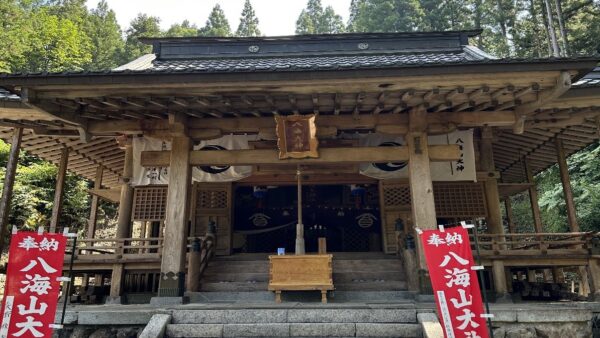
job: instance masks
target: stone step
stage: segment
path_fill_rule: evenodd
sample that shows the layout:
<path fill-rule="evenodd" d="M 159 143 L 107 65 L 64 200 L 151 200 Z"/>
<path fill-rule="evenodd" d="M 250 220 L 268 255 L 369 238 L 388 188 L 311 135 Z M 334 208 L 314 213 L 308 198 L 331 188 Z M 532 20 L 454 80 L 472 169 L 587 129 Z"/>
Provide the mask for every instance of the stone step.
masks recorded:
<path fill-rule="evenodd" d="M 257 308 L 247 309 L 206 309 L 174 310 L 172 314 L 172 324 L 248 324 L 271 323 L 416 323 L 416 312 L 415 308 L 399 307 L 393 307 L 381 308 L 366 306 L 347 308 L 341 308 L 330 308 L 322 306 L 317 306 L 310 308 Z"/>
<path fill-rule="evenodd" d="M 203 274 L 202 278 L 202 282 L 219 282 L 223 281 L 236 282 L 245 282 L 249 281 L 264 282 L 268 282 L 269 278 L 269 273 L 260 273 L 250 272 L 252 273 L 244 272 L 239 273 L 231 272 L 222 272 L 208 271 Z"/>
<path fill-rule="evenodd" d="M 336 290 L 345 291 L 403 291 L 407 290 L 407 283 L 404 281 L 366 281 L 362 282 L 358 281 L 357 282 L 337 283 L 334 284 Z"/>
<path fill-rule="evenodd" d="M 406 281 L 392 280 L 393 281 L 383 280 L 376 281 L 368 280 L 361 281 L 351 281 L 334 284 L 336 290 L 347 291 L 351 290 L 356 291 L 384 291 L 407 290 L 407 285 Z M 264 291 L 268 290 L 268 281 L 257 281 L 253 282 L 249 281 L 221 281 L 219 282 L 201 282 L 201 291 Z"/>
<path fill-rule="evenodd" d="M 402 262 L 396 259 L 384 259 L 362 260 L 333 260 L 333 268 L 335 272 L 354 271 L 391 271 L 402 271 Z M 207 273 L 211 271 L 230 272 L 268 272 L 269 266 L 268 261 L 211 261 L 206 269 Z"/>
<path fill-rule="evenodd" d="M 260 282 L 238 282 L 235 281 L 231 282 L 201 282 L 201 291 L 206 291 L 210 292 L 215 291 L 246 291 L 244 292 L 253 291 L 266 291 L 268 288 L 268 284 L 266 281 Z"/>
<path fill-rule="evenodd" d="M 328 298 L 328 303 L 344 303 L 361 302 L 377 304 L 382 303 L 391 303 L 412 302 L 415 296 L 414 292 L 404 291 L 347 291 L 339 290 L 332 293 L 330 292 Z M 220 292 L 216 291 L 214 292 L 190 292 L 185 294 L 190 298 L 190 303 L 264 303 L 273 304 L 275 300 L 273 292 L 267 291 L 248 291 L 244 292 L 236 291 L 228 291 Z M 298 291 L 296 292 L 282 292 L 282 298 L 283 302 L 289 302 L 320 303 L 321 299 L 320 293 L 316 291 Z"/>
<path fill-rule="evenodd" d="M 384 281 L 405 281 L 406 277 L 403 273 L 397 272 L 383 272 L 380 271 L 376 272 L 334 272 L 333 277 L 334 285 L 338 283 L 358 282 L 365 281 L 373 282 Z"/>
<path fill-rule="evenodd" d="M 348 272 L 334 273 L 333 276 L 334 283 L 363 282 L 368 281 L 372 282 L 387 281 L 406 281 L 405 275 L 399 272 L 380 272 Z M 269 273 L 245 272 L 222 272 L 211 270 L 207 270 L 202 277 L 202 282 L 268 282 L 269 278 Z"/>
<path fill-rule="evenodd" d="M 388 324 L 368 323 L 270 323 L 266 324 L 171 324 L 167 326 L 165 337 L 421 337 L 422 333 L 419 324 L 398 324 L 392 323 Z"/>

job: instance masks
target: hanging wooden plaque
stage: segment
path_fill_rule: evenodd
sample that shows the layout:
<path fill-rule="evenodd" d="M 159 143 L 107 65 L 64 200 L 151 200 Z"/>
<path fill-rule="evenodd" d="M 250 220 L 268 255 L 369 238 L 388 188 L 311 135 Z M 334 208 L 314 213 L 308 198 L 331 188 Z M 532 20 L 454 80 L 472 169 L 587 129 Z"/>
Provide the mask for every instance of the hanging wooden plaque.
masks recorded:
<path fill-rule="evenodd" d="M 296 158 L 318 157 L 318 140 L 316 137 L 315 115 L 303 115 L 275 116 L 276 124 L 276 130 L 278 139 L 279 159 Z"/>

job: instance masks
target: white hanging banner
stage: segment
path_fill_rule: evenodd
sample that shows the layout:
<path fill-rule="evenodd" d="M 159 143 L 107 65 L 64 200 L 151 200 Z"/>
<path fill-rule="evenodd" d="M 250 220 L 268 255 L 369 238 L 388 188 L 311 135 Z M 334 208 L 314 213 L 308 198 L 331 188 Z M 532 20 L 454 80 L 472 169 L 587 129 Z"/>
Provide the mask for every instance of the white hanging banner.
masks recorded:
<path fill-rule="evenodd" d="M 133 139 L 133 159 L 134 163 L 133 167 L 134 175 L 131 185 L 159 185 L 168 184 L 168 180 L 169 167 L 142 167 L 140 163 L 142 151 L 162 151 L 171 149 L 171 142 L 153 138 L 145 137 L 138 137 Z M 200 182 L 220 182 L 235 181 L 249 176 L 252 172 L 252 166 L 198 166 L 192 168 L 192 180 Z M 257 136 L 251 135 L 227 135 L 220 138 L 201 142 L 193 147 L 194 150 L 201 150 L 205 151 L 218 150 L 226 150 L 249 149 L 248 141 L 257 140 Z"/>
<path fill-rule="evenodd" d="M 448 134 L 429 136 L 428 141 L 429 145 L 441 145 L 454 144 L 459 145 L 461 152 L 461 157 L 458 161 L 444 162 L 431 162 L 431 170 L 432 180 L 437 181 L 476 181 L 475 156 L 473 142 L 473 131 L 472 130 L 456 131 Z M 360 167 L 360 173 L 366 176 L 378 179 L 387 179 L 404 178 L 408 177 L 408 161 L 403 162 L 387 163 L 374 163 L 362 164 Z M 362 147 L 371 146 L 399 146 L 406 145 L 405 139 L 401 136 L 377 133 L 365 134 L 342 135 L 342 138 L 348 138 L 359 139 L 359 145 Z"/>
<path fill-rule="evenodd" d="M 192 176 L 194 181 L 203 182 L 222 182 L 235 181 L 250 176 L 252 172 L 252 166 L 195 166 L 192 171 Z M 253 141 L 257 139 L 257 135 L 227 135 L 218 139 L 203 141 L 199 144 L 194 146 L 194 150 L 202 150 L 206 151 L 217 150 L 230 150 L 249 149 L 248 141 Z"/>
<path fill-rule="evenodd" d="M 163 151 L 171 149 L 171 142 L 149 137 L 134 137 L 132 141 L 133 153 L 133 179 L 131 183 L 133 186 L 144 185 L 164 185 L 168 184 L 168 177 L 169 167 L 141 167 L 141 151 Z"/>

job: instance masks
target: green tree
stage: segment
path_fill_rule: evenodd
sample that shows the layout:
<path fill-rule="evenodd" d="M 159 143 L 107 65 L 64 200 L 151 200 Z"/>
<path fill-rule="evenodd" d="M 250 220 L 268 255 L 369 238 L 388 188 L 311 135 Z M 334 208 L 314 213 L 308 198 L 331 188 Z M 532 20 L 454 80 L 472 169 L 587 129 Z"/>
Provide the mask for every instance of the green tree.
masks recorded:
<path fill-rule="evenodd" d="M 85 68 L 96 70 L 109 69 L 116 67 L 121 63 L 120 56 L 122 55 L 124 46 L 121 29 L 116 19 L 115 12 L 109 8 L 106 0 L 101 0 L 95 9 L 92 9 L 85 26 L 87 34 L 91 41 L 91 52 L 92 56 L 90 64 Z"/>
<path fill-rule="evenodd" d="M 204 27 L 199 30 L 199 35 L 203 36 L 212 37 L 227 37 L 232 35 L 230 26 L 224 12 L 217 3 L 213 8 L 208 18 Z"/>
<path fill-rule="evenodd" d="M 180 24 L 173 24 L 164 34 L 165 36 L 170 37 L 192 37 L 198 35 L 198 28 L 196 25 L 192 24 L 187 20 L 185 20 Z"/>
<path fill-rule="evenodd" d="M 244 6 L 236 33 L 236 36 L 247 37 L 260 36 L 261 33 L 258 27 L 259 21 L 251 4 L 250 0 L 246 0 Z"/>
<path fill-rule="evenodd" d="M 57 72 L 61 71 L 83 69 L 85 65 L 91 61 L 92 57 L 90 52 L 91 44 L 89 39 L 84 32 L 80 30 L 76 23 L 69 19 L 63 18 L 50 14 L 47 8 L 41 8 L 34 12 L 30 20 L 32 34 L 29 34 L 27 50 L 22 54 L 26 62 L 20 70 L 27 71 L 40 71 Z"/>
<path fill-rule="evenodd" d="M 333 34 L 345 32 L 345 28 L 341 16 L 335 13 L 334 9 L 330 6 L 324 9 L 323 10 L 321 0 L 308 0 L 307 6 L 300 14 L 296 22 L 296 34 Z"/>
<path fill-rule="evenodd" d="M 418 0 L 354 0 L 351 4 L 350 13 L 351 13 L 348 25 L 348 30 L 355 32 L 406 32 L 420 30 L 425 13 Z"/>
<path fill-rule="evenodd" d="M 27 47 L 27 42 L 30 30 L 25 10 L 19 4 L 17 0 L 5 0 L 0 2 L 0 72 L 11 72 L 17 68 L 21 68 L 25 61 L 23 54 Z"/>
<path fill-rule="evenodd" d="M 140 13 L 131 22 L 130 26 L 126 32 L 126 39 L 124 51 L 122 58 L 125 62 L 131 61 L 145 54 L 151 53 L 152 49 L 152 46 L 142 43 L 139 39 L 143 37 L 156 37 L 161 36 L 161 31 L 159 26 L 160 20 L 159 18 Z"/>

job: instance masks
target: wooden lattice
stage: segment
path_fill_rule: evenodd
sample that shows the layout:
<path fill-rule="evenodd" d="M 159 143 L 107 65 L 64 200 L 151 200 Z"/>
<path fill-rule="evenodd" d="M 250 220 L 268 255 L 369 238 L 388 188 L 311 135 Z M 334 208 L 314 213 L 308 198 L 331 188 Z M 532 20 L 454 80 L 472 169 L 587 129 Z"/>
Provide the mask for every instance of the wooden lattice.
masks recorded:
<path fill-rule="evenodd" d="M 410 191 L 409 186 L 405 185 L 394 185 L 392 186 L 384 187 L 384 202 L 386 207 L 403 206 L 410 206 L 411 202 Z"/>
<path fill-rule="evenodd" d="M 228 192 L 225 190 L 199 190 L 197 196 L 197 201 L 196 205 L 198 209 L 223 209 L 228 207 Z"/>
<path fill-rule="evenodd" d="M 167 200 L 167 186 L 147 186 L 143 187 L 136 187 L 134 190 L 134 202 L 132 216 L 132 220 L 137 221 L 161 221 L 165 219 L 166 206 Z"/>
<path fill-rule="evenodd" d="M 482 183 L 434 183 L 434 195 L 436 211 L 436 216 L 445 218 L 486 217 L 486 212 L 485 199 L 483 187 Z"/>

